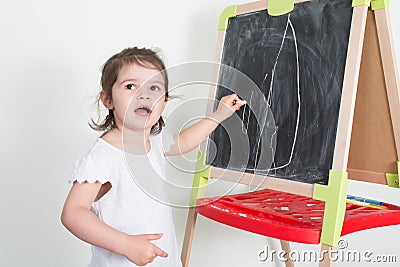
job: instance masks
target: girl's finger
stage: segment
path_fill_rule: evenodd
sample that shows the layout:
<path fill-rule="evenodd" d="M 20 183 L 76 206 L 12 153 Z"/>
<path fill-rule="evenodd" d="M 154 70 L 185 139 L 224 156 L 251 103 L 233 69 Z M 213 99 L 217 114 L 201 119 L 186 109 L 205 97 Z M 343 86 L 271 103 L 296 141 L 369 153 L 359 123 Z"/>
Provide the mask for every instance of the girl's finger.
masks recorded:
<path fill-rule="evenodd" d="M 157 240 L 161 238 L 162 237 L 162 233 L 157 233 L 159 234 L 147 234 L 146 236 L 148 240 Z"/>
<path fill-rule="evenodd" d="M 235 104 L 235 105 L 238 104 L 241 106 L 246 104 L 247 102 L 244 100 L 240 100 L 240 99 L 236 101 Z"/>
<path fill-rule="evenodd" d="M 232 102 L 236 100 L 237 98 L 238 100 L 238 96 L 236 94 L 232 94 L 230 95 L 225 96 L 220 100 L 223 101 L 221 100 L 226 100 L 228 102 Z"/>
<path fill-rule="evenodd" d="M 235 95 L 235 99 L 233 100 L 237 101 L 240 101 L 240 99 L 235 93 L 234 97 Z"/>
<path fill-rule="evenodd" d="M 156 249 L 153 251 L 157 254 L 155 255 L 166 258 L 168 255 L 165 251 L 162 250 L 158 247 L 154 245 L 154 249 Z"/>

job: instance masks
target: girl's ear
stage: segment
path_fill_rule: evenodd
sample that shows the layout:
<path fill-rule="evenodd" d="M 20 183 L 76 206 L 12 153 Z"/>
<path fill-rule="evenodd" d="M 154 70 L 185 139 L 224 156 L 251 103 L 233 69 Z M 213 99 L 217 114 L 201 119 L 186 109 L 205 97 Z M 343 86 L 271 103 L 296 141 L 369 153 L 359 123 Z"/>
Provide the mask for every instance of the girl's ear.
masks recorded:
<path fill-rule="evenodd" d="M 105 91 L 101 91 L 100 94 L 100 98 L 103 104 L 107 109 L 112 110 L 113 108 L 112 102 L 110 98 Z"/>

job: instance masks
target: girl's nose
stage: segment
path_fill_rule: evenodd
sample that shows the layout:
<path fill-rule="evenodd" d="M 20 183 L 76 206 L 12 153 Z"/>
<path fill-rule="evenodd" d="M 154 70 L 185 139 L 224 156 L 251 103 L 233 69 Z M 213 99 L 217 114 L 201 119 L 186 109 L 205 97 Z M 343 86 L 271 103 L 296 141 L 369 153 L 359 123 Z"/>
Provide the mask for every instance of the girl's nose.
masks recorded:
<path fill-rule="evenodd" d="M 141 94 L 140 96 L 139 94 L 139 99 L 149 99 L 150 98 L 149 95 L 145 94 Z"/>
<path fill-rule="evenodd" d="M 139 91 L 137 93 L 137 98 L 140 99 L 149 99 L 150 97 L 150 96 L 147 91 L 148 90 L 142 90 L 144 89 L 140 90 L 139 88 Z"/>

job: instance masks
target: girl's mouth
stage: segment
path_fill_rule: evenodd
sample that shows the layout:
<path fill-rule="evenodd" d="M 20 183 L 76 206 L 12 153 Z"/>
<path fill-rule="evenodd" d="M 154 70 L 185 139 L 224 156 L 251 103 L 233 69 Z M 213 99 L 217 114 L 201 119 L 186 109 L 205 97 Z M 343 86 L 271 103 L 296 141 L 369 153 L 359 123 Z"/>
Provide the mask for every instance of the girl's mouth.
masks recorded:
<path fill-rule="evenodd" d="M 152 111 L 151 110 L 148 106 L 142 105 L 144 106 L 141 106 L 133 111 L 135 112 L 135 113 L 141 116 L 149 116 L 147 115 L 151 114 Z"/>

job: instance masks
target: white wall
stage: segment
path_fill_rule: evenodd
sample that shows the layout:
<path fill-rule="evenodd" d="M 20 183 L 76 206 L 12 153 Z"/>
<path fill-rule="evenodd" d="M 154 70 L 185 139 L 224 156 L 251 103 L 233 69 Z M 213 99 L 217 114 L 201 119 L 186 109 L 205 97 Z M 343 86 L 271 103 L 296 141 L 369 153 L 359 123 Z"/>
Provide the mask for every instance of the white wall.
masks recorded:
<path fill-rule="evenodd" d="M 161 47 L 168 66 L 196 60 L 213 60 L 219 16 L 225 6 L 249 2 L 244 0 L 162 1 L 123 1 L 77 1 L 26 0 L 22 1 L 3 1 L 0 13 L 0 87 L 2 99 L 0 117 L 2 122 L 0 163 L 1 169 L 0 204 L 2 214 L 0 222 L 0 265 L 9 267 L 20 266 L 60 267 L 75 266 L 85 266 L 90 256 L 89 246 L 75 238 L 63 228 L 59 220 L 60 211 L 69 188 L 66 182 L 74 160 L 88 150 L 97 135 L 87 127 L 88 118 L 96 112 L 92 104 L 99 87 L 99 68 L 109 56 L 128 46 Z M 279 249 L 277 241 L 223 226 L 199 217 L 192 254 L 191 266 L 283 266 L 283 263 L 260 262 L 257 258 L 257 252 L 267 244 L 270 249 Z M 377 254 L 396 256 L 400 262 L 399 241 L 400 226 L 385 229 L 373 230 L 346 236 L 351 248 L 370 249 Z M 351 182 L 349 192 L 359 194 L 370 193 L 378 199 L 400 204 L 397 190 L 378 189 Z M 391 12 L 396 53 L 400 56 L 400 30 L 397 26 L 400 13 L 400 1 L 392 1 Z M 175 209 L 175 214 L 178 242 L 182 242 L 187 210 Z M 197 91 L 185 91 L 184 100 L 199 96 L 207 97 L 207 90 Z M 192 175 L 177 174 L 179 179 L 191 182 Z M 295 248 L 319 249 L 314 246 L 294 245 Z M 355 266 L 355 263 L 339 263 L 335 266 Z M 203 113 L 202 107 L 198 107 L 198 115 Z M 310 266 L 305 262 L 299 266 Z"/>

